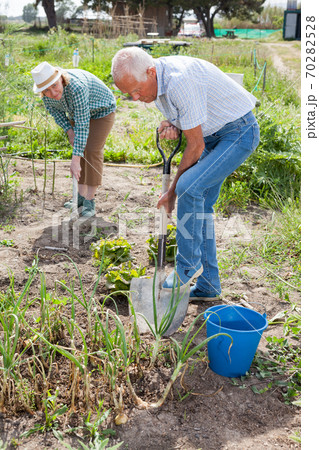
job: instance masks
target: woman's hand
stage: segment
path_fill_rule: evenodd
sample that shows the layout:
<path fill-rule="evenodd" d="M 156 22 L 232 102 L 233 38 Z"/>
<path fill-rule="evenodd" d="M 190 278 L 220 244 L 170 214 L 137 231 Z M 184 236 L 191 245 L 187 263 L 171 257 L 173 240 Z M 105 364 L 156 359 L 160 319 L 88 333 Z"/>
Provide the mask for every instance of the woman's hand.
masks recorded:
<path fill-rule="evenodd" d="M 174 189 L 169 189 L 165 194 L 161 195 L 157 205 L 157 209 L 159 209 L 163 206 L 165 209 L 167 214 L 171 214 L 175 207 L 176 196 L 175 191 Z"/>
<path fill-rule="evenodd" d="M 74 142 L 75 134 L 73 128 L 70 128 L 67 132 L 67 133 L 69 140 L 70 143 L 72 147 L 74 146 Z"/>
<path fill-rule="evenodd" d="M 173 125 L 168 121 L 162 121 L 158 127 L 158 131 L 160 139 L 175 140 L 179 138 L 179 136 L 180 132 L 178 128 Z"/>
<path fill-rule="evenodd" d="M 71 162 L 70 169 L 71 176 L 74 176 L 79 182 L 81 170 L 80 162 L 81 158 L 80 156 L 73 155 L 72 158 Z"/>

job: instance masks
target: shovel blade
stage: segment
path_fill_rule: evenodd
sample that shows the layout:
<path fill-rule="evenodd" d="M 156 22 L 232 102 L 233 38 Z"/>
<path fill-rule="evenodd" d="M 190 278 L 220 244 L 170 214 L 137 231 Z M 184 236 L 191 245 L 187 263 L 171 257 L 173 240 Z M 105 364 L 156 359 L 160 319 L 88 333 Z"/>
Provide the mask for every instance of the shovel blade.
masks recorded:
<path fill-rule="evenodd" d="M 173 306 L 178 303 L 173 320 L 169 328 L 164 334 L 166 336 L 173 334 L 182 324 L 186 315 L 188 307 L 190 290 L 189 286 L 181 287 L 177 296 L 177 288 L 175 291 L 173 302 L 172 301 L 172 289 L 161 288 L 164 276 L 158 273 L 155 282 L 155 293 L 153 292 L 154 280 L 153 278 L 134 278 L 131 280 L 130 293 L 131 299 L 137 318 L 137 324 L 140 333 L 145 333 L 150 331 L 147 323 L 140 313 L 148 320 L 154 329 L 154 302 L 153 298 L 155 298 L 157 314 L 157 324 L 159 325 L 166 312 Z"/>

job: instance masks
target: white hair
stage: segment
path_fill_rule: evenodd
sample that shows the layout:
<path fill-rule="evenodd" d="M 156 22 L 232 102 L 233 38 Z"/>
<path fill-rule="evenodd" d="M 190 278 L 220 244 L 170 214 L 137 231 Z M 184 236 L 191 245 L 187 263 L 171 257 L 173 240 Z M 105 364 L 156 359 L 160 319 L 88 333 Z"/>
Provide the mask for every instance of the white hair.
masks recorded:
<path fill-rule="evenodd" d="M 115 83 L 121 80 L 124 75 L 131 75 L 137 82 L 141 82 L 146 81 L 147 77 L 147 70 L 151 67 L 156 67 L 152 56 L 145 51 L 138 47 L 129 47 L 120 50 L 117 52 L 112 61 L 112 65 L 111 72 Z"/>

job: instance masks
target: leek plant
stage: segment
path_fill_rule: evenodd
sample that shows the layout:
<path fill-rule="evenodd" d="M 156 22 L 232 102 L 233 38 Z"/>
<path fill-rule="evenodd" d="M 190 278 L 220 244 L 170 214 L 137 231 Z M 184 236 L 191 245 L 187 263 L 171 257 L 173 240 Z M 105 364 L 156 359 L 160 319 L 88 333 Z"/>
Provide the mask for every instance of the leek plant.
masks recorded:
<path fill-rule="evenodd" d="M 88 300 L 87 296 L 83 286 L 82 277 L 80 272 L 77 266 L 73 260 L 69 256 L 65 255 L 71 262 L 75 269 L 78 276 L 81 291 L 81 295 L 76 295 L 73 288 L 69 288 L 66 284 L 59 281 L 56 282 L 69 292 L 72 296 L 72 298 L 76 299 L 79 304 L 84 308 L 87 314 L 88 322 L 88 326 L 87 330 L 89 338 L 92 338 L 92 324 L 93 316 L 96 305 L 94 298 L 95 293 L 101 277 L 103 265 L 104 257 L 104 248 L 103 250 L 100 267 L 98 275 L 92 292 Z"/>
<path fill-rule="evenodd" d="M 192 346 L 195 338 L 205 325 L 207 320 L 206 318 L 195 333 L 191 337 L 190 335 L 196 323 L 204 313 L 200 313 L 194 320 L 190 326 L 182 342 L 178 343 L 174 338 L 170 337 L 176 354 L 176 366 L 166 387 L 161 398 L 157 402 L 153 403 L 146 402 L 137 396 L 133 388 L 128 371 L 127 374 L 127 380 L 130 392 L 136 405 L 140 408 L 144 409 L 161 407 L 165 401 L 169 393 L 181 370 L 188 360 L 190 358 L 203 347 L 212 339 L 221 336 L 226 336 L 230 338 L 231 342 L 229 348 L 229 352 L 233 342 L 232 337 L 226 333 L 218 333 L 208 337 L 195 346 Z"/>
<path fill-rule="evenodd" d="M 1 323 L 3 337 L 0 337 L 0 354 L 2 358 L 2 365 L 1 369 L 2 375 L 2 387 L 0 391 L 0 410 L 2 410 L 6 401 L 9 390 L 10 377 L 15 378 L 14 370 L 18 363 L 21 356 L 18 351 L 18 341 L 20 333 L 20 326 L 18 318 L 15 314 L 9 313 L 0 315 L 0 325 Z"/>
<path fill-rule="evenodd" d="M 124 327 L 119 317 L 108 310 L 105 316 L 105 322 L 104 324 L 98 314 L 96 314 L 96 318 L 99 324 L 102 335 L 103 348 L 96 353 L 103 363 L 103 367 L 102 371 L 105 376 L 109 386 L 110 393 L 112 397 L 115 408 L 119 415 L 124 409 L 121 385 L 121 372 L 123 371 L 123 367 L 126 367 L 128 358 L 128 352 Z M 110 316 L 116 327 L 111 331 L 109 331 L 109 324 Z"/>
<path fill-rule="evenodd" d="M 153 350 L 151 359 L 150 366 L 153 367 L 156 360 L 161 347 L 161 342 L 163 337 L 167 332 L 172 324 L 176 313 L 177 308 L 180 302 L 181 302 L 186 291 L 180 296 L 180 284 L 178 283 L 177 289 L 172 289 L 172 292 L 167 309 L 164 314 L 160 321 L 158 320 L 157 311 L 156 284 L 158 283 L 157 279 L 157 259 L 154 253 L 151 249 L 155 263 L 155 271 L 153 281 L 153 288 L 152 292 L 153 304 L 153 308 L 154 326 L 152 326 L 148 319 L 144 315 L 140 313 L 139 314 L 146 322 L 149 328 L 155 339 L 155 342 L 153 346 Z M 134 316 L 135 314 L 134 309 L 132 303 L 130 302 L 131 311 Z M 175 287 L 176 279 L 176 271 L 174 271 L 174 275 L 173 284 Z"/>
<path fill-rule="evenodd" d="M 18 381 L 18 377 L 15 371 L 27 347 L 22 350 L 19 349 L 19 339 L 22 320 L 29 305 L 28 301 L 25 306 L 21 309 L 20 308 L 23 299 L 28 293 L 28 291 L 37 271 L 37 258 L 35 264 L 31 270 L 27 281 L 22 292 L 20 294 L 16 294 L 14 287 L 14 277 L 11 275 L 9 292 L 6 294 L 11 298 L 7 309 L 2 309 L 0 317 L 0 325 L 1 329 L 0 338 L 0 353 L 2 361 L 0 376 L 2 380 L 0 392 L 0 410 L 4 407 L 5 402 L 8 401 L 10 380 Z"/>

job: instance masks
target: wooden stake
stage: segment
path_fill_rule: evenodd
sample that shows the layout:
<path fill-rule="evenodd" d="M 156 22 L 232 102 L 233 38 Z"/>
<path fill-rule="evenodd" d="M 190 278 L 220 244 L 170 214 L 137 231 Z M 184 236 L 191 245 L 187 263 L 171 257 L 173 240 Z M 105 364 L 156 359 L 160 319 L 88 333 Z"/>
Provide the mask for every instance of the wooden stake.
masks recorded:
<path fill-rule="evenodd" d="M 0 123 L 0 128 L 5 127 L 12 127 L 12 126 L 24 124 L 27 121 L 25 120 L 21 121 L 11 122 L 4 123 Z"/>
<path fill-rule="evenodd" d="M 17 128 L 27 129 L 29 130 L 38 131 L 37 128 L 30 127 L 26 126 L 16 125 L 12 125 L 12 127 Z"/>
<path fill-rule="evenodd" d="M 11 127 L 27 129 L 31 130 L 38 131 L 36 128 L 24 126 L 22 125 L 27 121 L 25 120 L 21 121 L 11 122 L 4 123 L 0 123 L 0 128 L 7 127 Z"/>

